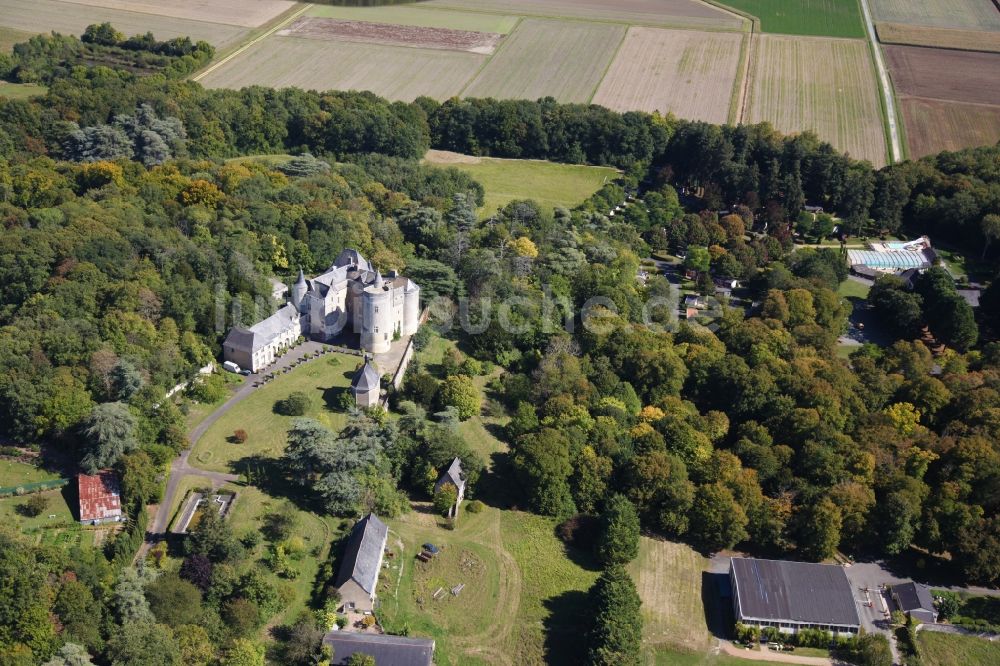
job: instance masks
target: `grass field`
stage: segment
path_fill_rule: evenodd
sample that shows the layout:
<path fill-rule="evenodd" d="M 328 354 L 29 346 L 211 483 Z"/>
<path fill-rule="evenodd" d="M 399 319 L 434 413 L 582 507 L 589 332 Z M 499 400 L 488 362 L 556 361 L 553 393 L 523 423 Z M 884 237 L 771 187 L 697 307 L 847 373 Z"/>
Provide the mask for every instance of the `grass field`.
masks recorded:
<path fill-rule="evenodd" d="M 754 79 L 752 83 L 748 110 L 749 122 L 767 121 L 783 132 L 794 132 L 812 129 L 823 139 L 858 159 L 869 159 L 876 167 L 886 164 L 886 148 L 879 94 L 867 43 L 859 40 L 843 40 L 765 35 L 758 40 Z"/>
<path fill-rule="evenodd" d="M 760 18 L 762 32 L 798 35 L 861 38 L 865 37 L 860 8 L 857 0 L 721 0 L 724 4 Z"/>
<path fill-rule="evenodd" d="M 87 25 L 109 21 L 117 29 L 128 35 L 143 34 L 151 31 L 157 39 L 167 39 L 179 36 L 189 36 L 195 40 L 205 40 L 218 47 L 226 47 L 238 41 L 247 31 L 245 27 L 155 15 L 140 12 L 91 6 L 57 0 L 0 0 L 0 26 L 30 33 L 46 33 L 54 31 L 64 34 L 80 35 Z"/>
<path fill-rule="evenodd" d="M 696 0 L 590 0 L 431 0 L 421 6 L 432 8 L 443 8 L 482 12 L 542 17 L 560 17 L 576 19 L 674 27 L 729 29 L 734 30 L 740 29 L 744 22 L 738 17 Z"/>
<path fill-rule="evenodd" d="M 15 487 L 22 484 L 59 479 L 59 475 L 45 470 L 37 466 L 5 458 L 1 458 L 0 463 L 0 487 Z"/>
<path fill-rule="evenodd" d="M 1000 644 L 991 642 L 975 637 L 945 634 L 923 631 L 918 634 L 917 641 L 921 654 L 921 663 L 927 666 L 991 666 L 1000 663 Z"/>
<path fill-rule="evenodd" d="M 617 111 L 635 110 L 671 112 L 680 117 L 721 124 L 727 120 L 734 83 L 739 67 L 742 35 L 731 33 L 712 33 L 640 27 L 632 27 L 592 101 Z"/>
<path fill-rule="evenodd" d="M 0 53 L 6 53 L 10 52 L 15 44 L 27 41 L 34 33 L 1 26 L 0 27 Z"/>
<path fill-rule="evenodd" d="M 274 35 L 256 44 L 239 56 L 207 75 L 201 82 L 208 88 L 239 88 L 251 85 L 263 85 L 277 88 L 294 86 L 317 90 L 369 90 L 381 96 L 394 100 L 411 101 L 421 95 L 444 99 L 457 95 L 485 61 L 485 56 L 470 53 L 346 42 L 295 38 Z"/>
<path fill-rule="evenodd" d="M 27 496 L 0 499 L 0 523 L 23 534 L 32 543 L 56 546 L 62 549 L 68 549 L 77 545 L 86 548 L 92 548 L 100 545 L 108 535 L 118 529 L 117 525 L 98 528 L 85 528 L 77 522 L 75 513 L 67 502 L 67 497 L 75 497 L 75 490 L 64 488 L 37 493 L 48 500 L 46 509 L 38 517 L 25 517 L 17 508 L 27 500 Z"/>
<path fill-rule="evenodd" d="M 995 30 L 1000 30 L 1000 13 L 990 0 L 922 0 L 918 2 L 911 0 L 872 0 L 872 10 L 876 19 L 880 21 L 906 23 L 946 28 L 961 28 Z"/>
<path fill-rule="evenodd" d="M 993 106 L 957 103 L 935 100 L 912 98 L 901 98 L 900 106 L 905 126 L 910 157 L 917 158 L 946 150 L 952 151 L 964 148 L 993 144 L 1000 140 L 1000 106 Z"/>
<path fill-rule="evenodd" d="M 841 296 L 850 299 L 856 299 L 863 300 L 867 298 L 871 288 L 870 286 L 851 279 L 847 279 L 838 286 L 837 293 Z"/>
<path fill-rule="evenodd" d="M 0 81 L 0 97 L 6 97 L 12 99 L 23 99 L 39 95 L 43 95 L 48 91 L 45 86 L 34 84 L 19 84 Z"/>
<path fill-rule="evenodd" d="M 504 34 L 511 32 L 517 24 L 519 17 L 513 15 L 466 12 L 427 8 L 423 5 L 396 5 L 380 7 L 348 7 L 324 5 L 315 5 L 307 11 L 306 15 L 311 16 L 425 27 L 432 27 Z"/>
<path fill-rule="evenodd" d="M 470 174 L 483 185 L 486 191 L 485 203 L 480 212 L 485 218 L 509 202 L 518 199 L 533 199 L 546 208 L 559 206 L 572 207 L 580 203 L 600 188 L 606 180 L 614 178 L 617 172 L 611 168 L 561 164 L 531 160 L 508 160 L 462 156 L 440 151 L 430 151 L 426 157 L 428 163 L 455 167 Z"/>
<path fill-rule="evenodd" d="M 295 2 L 288 0 L 213 0 L 209 3 L 202 0 L 174 0 L 168 3 L 157 0 L 70 0 L 74 3 L 94 7 L 183 19 L 255 28 L 294 6 Z"/>
<path fill-rule="evenodd" d="M 522 22 L 500 47 L 490 61 L 464 91 L 466 97 L 480 97 L 537 99 L 546 96 L 551 96 L 562 102 L 588 102 L 592 97 L 625 35 L 625 27 L 606 24 L 529 19 Z"/>
<path fill-rule="evenodd" d="M 330 354 L 306 363 L 259 388 L 216 421 L 196 443 L 190 457 L 191 464 L 206 470 L 228 472 L 233 471 L 233 463 L 247 457 L 256 456 L 268 458 L 278 457 L 285 448 L 288 429 L 293 418 L 276 414 L 273 410 L 275 402 L 298 390 L 312 395 L 313 405 L 307 416 L 318 419 L 336 431 L 342 426 L 346 417 L 342 412 L 332 409 L 340 389 L 349 386 L 351 377 L 359 358 L 340 354 Z M 248 441 L 242 444 L 231 443 L 227 439 L 240 427 L 248 432 Z"/>
<path fill-rule="evenodd" d="M 900 23 L 878 23 L 877 28 L 879 40 L 883 43 L 965 50 L 1000 52 L 1000 32 L 931 27 Z"/>
<path fill-rule="evenodd" d="M 676 651 L 667 649 L 656 650 L 652 663 L 656 666 L 772 666 L 776 662 L 770 661 L 752 660 L 721 654 L 692 653 Z M 783 662 L 787 665 L 791 662 Z"/>

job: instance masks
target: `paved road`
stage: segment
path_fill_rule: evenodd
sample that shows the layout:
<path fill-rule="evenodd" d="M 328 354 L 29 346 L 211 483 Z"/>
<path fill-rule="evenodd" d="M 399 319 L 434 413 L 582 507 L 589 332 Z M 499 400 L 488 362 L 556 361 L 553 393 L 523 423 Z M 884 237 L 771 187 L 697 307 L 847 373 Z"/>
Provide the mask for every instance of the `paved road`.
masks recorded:
<path fill-rule="evenodd" d="M 898 125 L 898 118 L 895 99 L 891 81 L 877 37 L 868 0 L 860 0 L 862 10 L 869 41 L 873 52 L 878 77 L 885 105 L 890 143 L 890 151 L 889 160 L 890 164 L 901 161 L 903 157 L 903 152 Z"/>

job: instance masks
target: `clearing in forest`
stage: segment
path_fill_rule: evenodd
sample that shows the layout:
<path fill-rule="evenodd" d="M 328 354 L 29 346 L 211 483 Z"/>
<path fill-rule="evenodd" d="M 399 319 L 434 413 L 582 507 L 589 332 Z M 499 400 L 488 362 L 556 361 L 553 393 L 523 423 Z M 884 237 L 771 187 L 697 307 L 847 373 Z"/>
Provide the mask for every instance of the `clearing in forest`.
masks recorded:
<path fill-rule="evenodd" d="M 812 129 L 822 139 L 857 159 L 868 159 L 877 167 L 886 164 L 886 146 L 882 110 L 868 45 L 866 41 L 762 35 L 758 41 L 747 121 L 753 123 L 768 121 L 781 132 L 799 132 Z"/>
<path fill-rule="evenodd" d="M 532 19 L 527 19 L 509 36 L 484 68 L 463 93 L 466 97 L 509 99 L 536 99 L 550 95 L 561 102 L 588 102 L 595 92 L 625 35 L 625 27 L 610 24 Z"/>
<path fill-rule="evenodd" d="M 900 102 L 910 157 L 914 159 L 947 150 L 956 151 L 965 148 L 996 144 L 1000 139 L 1000 106 L 966 104 L 928 99 L 902 97 Z"/>
<path fill-rule="evenodd" d="M 249 31 L 245 27 L 185 19 L 53 0 L 0 0 L 0 23 L 5 27 L 33 34 L 55 32 L 67 35 L 81 35 L 87 26 L 95 23 L 110 22 L 118 30 L 129 36 L 152 32 L 157 39 L 164 40 L 188 35 L 194 41 L 205 40 L 218 48 L 228 46 L 240 40 Z"/>
<path fill-rule="evenodd" d="M 203 0 L 173 0 L 166 2 L 159 0 L 65 0 L 69 3 L 117 10 L 199 21 L 247 27 L 256 27 L 272 19 L 294 6 L 295 2 L 288 0 L 212 0 L 208 3 Z"/>
<path fill-rule="evenodd" d="M 865 34 L 858 0 L 723 0 L 724 4 L 759 18 L 761 23 L 761 30 L 767 33 L 856 38 L 864 38 Z"/>
<path fill-rule="evenodd" d="M 325 40 L 336 40 L 410 47 L 462 51 L 483 54 L 492 54 L 503 35 L 501 34 L 439 28 L 313 17 L 302 17 L 297 19 L 288 27 L 279 31 L 278 35 Z"/>
<path fill-rule="evenodd" d="M 671 112 L 679 117 L 721 124 L 727 121 L 735 80 L 738 73 L 742 36 L 735 33 L 713 33 L 640 27 L 632 27 L 592 101 L 617 111 L 633 110 Z"/>
<path fill-rule="evenodd" d="M 274 35 L 251 47 L 234 59 L 210 73 L 200 81 L 209 88 L 240 88 L 251 84 L 278 88 L 295 86 L 308 90 L 367 90 L 391 100 L 411 101 L 423 95 L 443 100 L 456 95 L 481 67 L 486 56 L 471 53 L 347 42 L 283 37 Z"/>
<path fill-rule="evenodd" d="M 495 13 L 500 12 L 515 15 L 601 21 L 674 27 L 740 30 L 745 22 L 738 16 L 697 0 L 581 0 L 431 0 L 420 6 L 426 7 Z"/>
<path fill-rule="evenodd" d="M 880 23 L 876 25 L 879 39 L 882 43 L 964 50 L 995 52 L 1000 52 L 1000 32 L 930 27 L 899 23 Z"/>
<path fill-rule="evenodd" d="M 963 28 L 989 30 L 1000 30 L 1000 12 L 991 0 L 872 0 L 872 10 L 877 20 L 889 22 L 909 23 L 946 28 Z"/>

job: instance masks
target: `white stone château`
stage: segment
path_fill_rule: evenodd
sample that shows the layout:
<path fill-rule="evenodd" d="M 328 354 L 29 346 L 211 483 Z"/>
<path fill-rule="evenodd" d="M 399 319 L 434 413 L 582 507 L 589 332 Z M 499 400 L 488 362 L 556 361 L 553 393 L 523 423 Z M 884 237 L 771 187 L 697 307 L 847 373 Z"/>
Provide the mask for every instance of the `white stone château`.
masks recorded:
<path fill-rule="evenodd" d="M 224 343 L 224 358 L 254 373 L 274 362 L 281 349 L 289 346 L 300 336 L 320 342 L 330 342 L 345 333 L 358 333 L 361 350 L 377 354 L 388 352 L 394 339 L 413 335 L 419 326 L 420 312 L 420 288 L 411 280 L 391 272 L 384 276 L 356 250 L 348 249 L 342 252 L 326 272 L 308 280 L 301 270 L 290 292 L 290 302 L 266 319 L 248 328 L 233 327 Z"/>

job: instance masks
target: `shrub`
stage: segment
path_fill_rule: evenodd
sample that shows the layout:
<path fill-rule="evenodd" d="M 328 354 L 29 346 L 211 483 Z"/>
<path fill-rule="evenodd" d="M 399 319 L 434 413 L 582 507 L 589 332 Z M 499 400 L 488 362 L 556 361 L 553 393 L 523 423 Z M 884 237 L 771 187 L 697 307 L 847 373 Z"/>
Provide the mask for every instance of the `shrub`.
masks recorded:
<path fill-rule="evenodd" d="M 235 443 L 243 444 L 247 441 L 248 437 L 246 430 L 242 429 L 236 429 L 232 437 Z"/>
<path fill-rule="evenodd" d="M 479 500 L 473 500 L 467 504 L 466 509 L 469 513 L 477 514 L 482 512 L 484 508 L 484 504 Z"/>
<path fill-rule="evenodd" d="M 366 615 L 362 620 L 362 625 L 366 628 L 371 628 L 376 622 L 376 618 L 372 615 Z"/>
<path fill-rule="evenodd" d="M 338 628 L 342 630 L 346 627 L 348 623 L 348 619 L 346 615 L 336 615 L 336 624 Z"/>
<path fill-rule="evenodd" d="M 36 517 L 42 514 L 48 507 L 49 499 L 41 494 L 36 494 L 19 506 L 19 512 L 28 517 Z"/>
<path fill-rule="evenodd" d="M 275 405 L 275 411 L 280 414 L 287 416 L 304 416 L 309 409 L 311 404 L 310 396 L 304 392 L 297 391 L 290 394 L 287 398 L 277 401 Z"/>
<path fill-rule="evenodd" d="M 592 550 L 598 536 L 600 527 L 598 519 L 594 516 L 583 514 L 576 514 L 559 524 L 556 530 L 557 536 L 565 543 L 584 550 Z"/>

